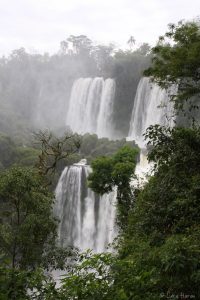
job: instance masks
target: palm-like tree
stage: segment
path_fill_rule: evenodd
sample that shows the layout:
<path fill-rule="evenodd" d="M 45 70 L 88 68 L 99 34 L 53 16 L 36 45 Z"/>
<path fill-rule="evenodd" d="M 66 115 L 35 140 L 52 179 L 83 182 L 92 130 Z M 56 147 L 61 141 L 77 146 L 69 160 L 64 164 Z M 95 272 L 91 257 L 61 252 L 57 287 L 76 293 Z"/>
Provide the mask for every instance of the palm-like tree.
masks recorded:
<path fill-rule="evenodd" d="M 129 42 L 127 42 L 130 47 L 130 49 L 132 49 L 135 43 L 136 42 L 134 37 L 132 36 L 130 36 L 129 40 L 127 41 Z"/>

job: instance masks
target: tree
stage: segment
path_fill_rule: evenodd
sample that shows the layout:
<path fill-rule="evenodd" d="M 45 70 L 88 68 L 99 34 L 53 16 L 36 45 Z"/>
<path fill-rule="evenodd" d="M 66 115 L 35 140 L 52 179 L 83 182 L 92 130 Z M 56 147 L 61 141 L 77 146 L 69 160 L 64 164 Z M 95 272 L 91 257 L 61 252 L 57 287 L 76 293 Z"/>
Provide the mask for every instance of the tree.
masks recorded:
<path fill-rule="evenodd" d="M 107 45 L 97 45 L 93 47 L 91 55 L 93 56 L 96 62 L 99 71 L 103 72 L 104 76 L 110 75 L 110 73 L 112 69 L 113 63 L 113 59 L 112 54 L 114 50 L 115 46 L 114 44 L 111 44 Z"/>
<path fill-rule="evenodd" d="M 21 268 L 23 269 L 32 268 L 41 263 L 45 244 L 52 239 L 54 241 L 56 234 L 56 222 L 53 217 L 51 212 L 53 201 L 53 196 L 44 185 L 44 178 L 38 174 L 37 170 L 32 168 L 13 167 L 9 170 L 7 170 L 0 176 L 0 193 L 1 215 L 1 228 L 0 232 L 1 244 L 1 253 L 3 260 L 7 259 L 13 268 Z"/>
<path fill-rule="evenodd" d="M 76 55 L 89 56 L 90 52 L 92 48 L 92 42 L 87 36 L 83 35 L 76 36 L 72 35 L 67 39 L 67 42 L 73 43 L 72 44 L 74 52 Z"/>
<path fill-rule="evenodd" d="M 6 168 L 10 166 L 15 160 L 17 155 L 16 146 L 13 141 L 9 136 L 0 133 L 0 159 L 2 166 L 2 168 Z"/>
<path fill-rule="evenodd" d="M 51 175 L 54 174 L 58 163 L 62 160 L 65 159 L 74 154 L 79 150 L 80 146 L 80 136 L 73 134 L 67 133 L 62 136 L 63 137 L 57 138 L 52 132 L 48 131 L 40 131 L 39 133 L 35 133 L 35 137 L 37 141 L 36 143 L 41 147 L 41 153 L 38 158 L 40 158 L 39 159 L 36 165 L 40 172 L 40 174 L 45 176 L 49 174 Z"/>
<path fill-rule="evenodd" d="M 68 271 L 68 275 L 62 279 L 62 285 L 58 293 L 57 299 L 64 300 L 101 300 L 106 300 L 111 288 L 113 278 L 112 277 L 109 269 L 111 265 L 115 258 L 110 253 L 92 254 L 91 252 L 87 252 L 79 255 L 78 263 L 69 267 Z"/>
<path fill-rule="evenodd" d="M 153 57 L 152 66 L 144 72 L 145 75 L 152 76 L 153 81 L 157 82 L 162 88 L 168 88 L 175 84 L 178 88 L 178 91 L 171 97 L 175 104 L 175 108 L 178 110 L 186 108 L 186 102 L 190 101 L 189 106 L 190 110 L 196 107 L 195 101 L 195 97 L 199 98 L 200 92 L 200 44 L 199 25 L 194 22 L 186 22 L 188 23 L 179 22 L 177 26 L 173 24 L 169 24 L 169 30 L 165 35 L 161 37 L 156 47 L 152 48 Z"/>
<path fill-rule="evenodd" d="M 68 45 L 69 46 L 67 41 L 63 40 L 65 41 L 61 41 L 60 43 L 60 47 L 61 53 L 65 55 L 68 49 Z"/>
<path fill-rule="evenodd" d="M 148 43 L 144 43 L 137 49 L 136 50 L 137 52 L 143 55 L 148 55 L 150 53 L 151 49 L 150 45 Z"/>
<path fill-rule="evenodd" d="M 127 42 L 130 47 L 130 49 L 132 49 L 134 44 L 136 43 L 134 42 L 136 42 L 134 37 L 132 36 L 130 36 L 129 40 L 127 41 L 129 42 Z"/>
<path fill-rule="evenodd" d="M 133 196 L 131 186 L 131 180 L 134 175 L 134 171 L 136 163 L 136 157 L 138 153 L 137 148 L 132 148 L 126 145 L 116 152 L 113 156 L 109 157 L 100 157 L 92 161 L 92 173 L 88 176 L 89 185 L 94 191 L 102 195 L 102 194 L 111 192 L 115 188 L 117 188 L 117 192 L 118 208 L 119 215 L 118 222 L 121 228 L 123 228 L 126 226 L 128 213 L 132 206 L 133 202 Z"/>

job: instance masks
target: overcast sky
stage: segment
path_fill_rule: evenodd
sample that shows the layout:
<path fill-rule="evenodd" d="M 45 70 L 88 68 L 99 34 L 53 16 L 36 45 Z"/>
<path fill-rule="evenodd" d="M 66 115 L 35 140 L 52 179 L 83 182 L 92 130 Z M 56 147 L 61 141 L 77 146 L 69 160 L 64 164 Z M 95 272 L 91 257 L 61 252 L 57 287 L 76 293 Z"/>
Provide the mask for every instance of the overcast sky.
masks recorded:
<path fill-rule="evenodd" d="M 60 42 L 72 34 L 75 35 L 84 34 L 96 41 L 104 43 L 114 42 L 123 47 L 125 46 L 128 39 L 132 34 L 135 38 L 138 45 L 143 42 L 154 44 L 160 35 L 164 34 L 167 28 L 167 23 L 177 22 L 182 19 L 192 19 L 200 15 L 200 0 L 0 0 L 0 54 L 8 54 L 11 50 L 19 48 L 23 46 L 28 51 L 48 52 L 53 53 L 58 51 Z"/>

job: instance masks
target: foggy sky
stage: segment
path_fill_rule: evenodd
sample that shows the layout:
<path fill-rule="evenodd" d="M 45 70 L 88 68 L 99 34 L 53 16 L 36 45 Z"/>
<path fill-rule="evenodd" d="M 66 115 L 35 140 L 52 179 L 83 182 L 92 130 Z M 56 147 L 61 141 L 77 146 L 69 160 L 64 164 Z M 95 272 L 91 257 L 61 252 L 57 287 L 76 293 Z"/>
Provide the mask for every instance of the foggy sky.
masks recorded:
<path fill-rule="evenodd" d="M 36 51 L 53 53 L 58 51 L 60 42 L 66 38 L 71 34 L 75 35 L 84 34 L 96 41 L 102 43 L 115 42 L 118 46 L 125 47 L 127 41 L 131 34 L 134 36 L 138 45 L 143 42 L 147 42 L 152 45 L 156 42 L 159 36 L 165 33 L 168 23 L 177 22 L 182 19 L 190 20 L 200 15 L 200 0 L 0 0 L 0 55 L 7 54 L 12 50 L 24 46 L 28 52 L 32 52 Z"/>

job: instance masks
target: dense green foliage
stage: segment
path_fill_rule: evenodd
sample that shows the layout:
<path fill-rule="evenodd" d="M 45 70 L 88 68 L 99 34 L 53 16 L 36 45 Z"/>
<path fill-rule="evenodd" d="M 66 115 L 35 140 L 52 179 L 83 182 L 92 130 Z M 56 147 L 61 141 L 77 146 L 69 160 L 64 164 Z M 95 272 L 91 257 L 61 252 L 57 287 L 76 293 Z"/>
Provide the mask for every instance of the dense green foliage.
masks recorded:
<path fill-rule="evenodd" d="M 46 130 L 33 135 L 27 142 L 27 146 L 22 143 L 22 140 L 19 140 L 18 143 L 8 136 L 4 134 L 0 134 L 0 169 L 3 170 L 15 164 L 22 166 L 34 166 L 36 165 L 42 167 L 45 173 L 48 169 L 48 173 L 54 172 L 53 177 L 51 175 L 52 189 L 54 189 L 60 175 L 66 165 L 70 165 L 79 161 L 83 158 L 87 159 L 89 165 L 93 159 L 99 156 L 110 156 L 116 152 L 117 150 L 125 145 L 136 145 L 131 142 L 128 142 L 124 139 L 113 141 L 111 141 L 107 138 L 102 138 L 98 139 L 97 135 L 93 134 L 85 134 L 84 136 L 72 135 L 68 133 L 59 137 Z M 42 139 L 45 143 L 42 147 Z M 43 150 L 43 156 L 40 155 Z"/>
<path fill-rule="evenodd" d="M 64 277 L 62 281 L 62 286 L 58 294 L 57 299 L 64 300 L 73 299 L 88 300 L 92 300 L 105 299 L 109 292 L 111 283 L 113 279 L 109 271 L 109 267 L 113 261 L 112 254 L 93 254 L 89 252 L 88 253 L 84 253 L 80 256 L 78 264 L 72 266 L 68 269 L 69 273 L 69 276 Z"/>
<path fill-rule="evenodd" d="M 3 259 L 8 259 L 12 264 L 13 268 L 18 267 L 22 268 L 33 267 L 38 263 L 41 262 L 44 245 L 49 237 L 56 234 L 56 225 L 51 212 L 53 199 L 53 195 L 51 195 L 43 182 L 44 179 L 38 175 L 37 170 L 19 167 L 15 167 L 1 174 L 0 181 L 1 224 L 1 255 Z"/>
<path fill-rule="evenodd" d="M 13 164 L 17 155 L 16 152 L 16 146 L 12 139 L 8 136 L 3 134 L 0 134 L 0 169 L 6 168 Z"/>
<path fill-rule="evenodd" d="M 0 169 L 5 169 L 13 165 L 13 164 L 17 164 L 23 166 L 34 166 L 36 163 L 38 159 L 40 152 L 35 146 L 30 144 L 31 145 L 27 146 L 23 145 L 22 140 L 19 144 L 15 142 L 12 138 L 7 135 L 3 134 L 0 134 Z"/>
<path fill-rule="evenodd" d="M 121 242 L 119 268 L 117 274 L 118 282 L 126 295 L 127 299 L 158 299 L 163 294 L 164 299 L 171 295 L 179 295 L 179 299 L 181 294 L 194 295 L 197 299 L 200 295 L 199 268 L 199 247 L 200 221 L 199 217 L 200 213 L 200 188 L 199 184 L 200 178 L 200 162 L 199 158 L 200 140 L 200 129 L 184 129 L 178 128 L 171 131 L 160 128 L 152 128 L 149 132 L 154 149 L 150 152 L 149 158 L 157 163 L 155 173 L 143 190 L 139 194 L 135 203 L 135 208 L 129 215 L 128 228 Z"/>
<path fill-rule="evenodd" d="M 81 140 L 80 153 L 81 158 L 86 158 L 90 164 L 92 160 L 100 156 L 110 156 L 114 154 L 117 150 L 126 145 L 133 146 L 131 145 L 135 146 L 134 142 L 126 142 L 125 138 L 118 140 L 110 140 L 107 138 L 98 138 L 97 135 L 93 134 L 85 134 L 82 138 Z"/>

